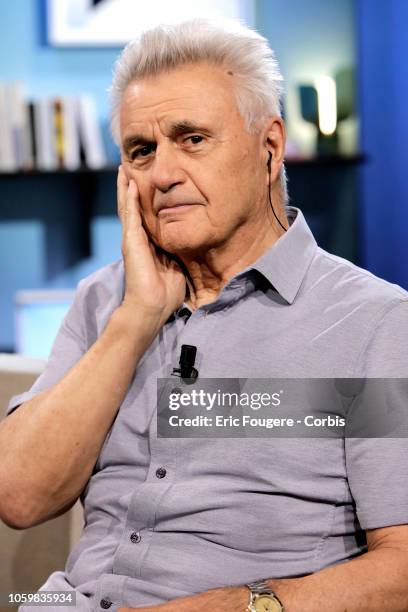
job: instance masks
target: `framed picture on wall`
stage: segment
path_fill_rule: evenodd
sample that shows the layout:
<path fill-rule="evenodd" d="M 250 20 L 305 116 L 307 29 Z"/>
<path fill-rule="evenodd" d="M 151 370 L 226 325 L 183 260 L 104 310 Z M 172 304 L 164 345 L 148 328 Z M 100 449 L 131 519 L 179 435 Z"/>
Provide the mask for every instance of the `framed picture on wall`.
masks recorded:
<path fill-rule="evenodd" d="M 60 47 L 89 46 L 116 46 L 121 47 L 143 30 L 162 23 L 172 23 L 198 17 L 239 18 L 250 26 L 254 23 L 253 0 L 150 0 L 146 3 L 139 0 L 46 0 L 47 16 L 47 31 L 49 44 Z"/>

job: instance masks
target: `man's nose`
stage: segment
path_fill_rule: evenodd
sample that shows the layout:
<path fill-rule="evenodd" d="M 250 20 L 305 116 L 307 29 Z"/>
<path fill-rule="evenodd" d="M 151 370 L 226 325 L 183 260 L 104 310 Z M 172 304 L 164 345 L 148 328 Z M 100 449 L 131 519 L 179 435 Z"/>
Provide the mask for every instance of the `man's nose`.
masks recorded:
<path fill-rule="evenodd" d="M 180 165 L 178 156 L 176 151 L 172 150 L 171 145 L 166 147 L 157 147 L 152 167 L 151 180 L 155 187 L 164 193 L 170 190 L 174 186 L 184 182 L 184 173 Z"/>

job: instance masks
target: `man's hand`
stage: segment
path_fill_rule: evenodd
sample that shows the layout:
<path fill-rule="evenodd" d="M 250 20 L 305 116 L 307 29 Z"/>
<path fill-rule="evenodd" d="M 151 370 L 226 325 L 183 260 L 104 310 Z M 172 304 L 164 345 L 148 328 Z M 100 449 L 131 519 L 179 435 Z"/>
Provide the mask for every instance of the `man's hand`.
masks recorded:
<path fill-rule="evenodd" d="M 185 277 L 179 265 L 156 247 L 150 239 L 143 226 L 138 189 L 134 179 L 128 180 L 121 165 L 118 174 L 118 212 L 122 227 L 122 253 L 124 261 L 126 285 L 123 305 L 130 305 L 132 313 L 136 309 L 140 312 L 159 317 L 161 325 L 182 304 L 185 297 L 186 283 Z"/>
<path fill-rule="evenodd" d="M 118 612 L 202 612 L 245 612 L 249 599 L 249 592 L 247 587 L 243 586 L 238 587 L 231 587 L 219 588 L 170 601 L 163 604 L 139 608 L 135 608 L 123 607 L 118 609 Z"/>

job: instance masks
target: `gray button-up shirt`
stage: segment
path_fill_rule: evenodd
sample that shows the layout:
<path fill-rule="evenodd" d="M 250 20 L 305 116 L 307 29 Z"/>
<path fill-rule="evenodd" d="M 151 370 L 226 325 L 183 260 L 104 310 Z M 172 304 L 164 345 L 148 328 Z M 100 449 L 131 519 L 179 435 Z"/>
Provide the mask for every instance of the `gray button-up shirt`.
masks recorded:
<path fill-rule="evenodd" d="M 281 377 L 407 377 L 408 368 L 408 292 L 318 247 L 300 209 L 288 207 L 289 229 L 259 260 L 230 280 L 214 302 L 190 312 L 185 303 L 166 323 L 141 360 L 129 390 L 101 450 L 95 469 L 81 497 L 85 513 L 85 529 L 63 572 L 52 574 L 44 589 L 75 588 L 78 594 L 78 609 L 98 609 L 148 605 L 219 586 L 236 585 L 264 577 L 293 577 L 308 574 L 359 555 L 366 550 L 363 530 L 408 522 L 408 445 L 404 439 L 169 439 L 156 437 L 156 378 L 168 377 L 178 362 L 182 343 L 198 346 L 196 365 L 202 377 L 266 378 Z M 80 283 L 74 302 L 60 330 L 45 371 L 30 391 L 12 399 L 8 411 L 59 381 L 99 337 L 111 314 L 123 300 L 124 272 L 121 260 L 100 270 Z"/>

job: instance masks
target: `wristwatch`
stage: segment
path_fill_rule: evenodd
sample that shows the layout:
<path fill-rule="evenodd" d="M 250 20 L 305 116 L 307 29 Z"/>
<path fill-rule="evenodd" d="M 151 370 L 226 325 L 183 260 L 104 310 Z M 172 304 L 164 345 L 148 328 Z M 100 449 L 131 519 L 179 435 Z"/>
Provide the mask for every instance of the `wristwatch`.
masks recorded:
<path fill-rule="evenodd" d="M 250 594 L 250 598 L 246 612 L 284 612 L 283 605 L 273 590 L 269 588 L 264 580 L 258 580 L 258 581 L 245 585 L 249 588 Z"/>

